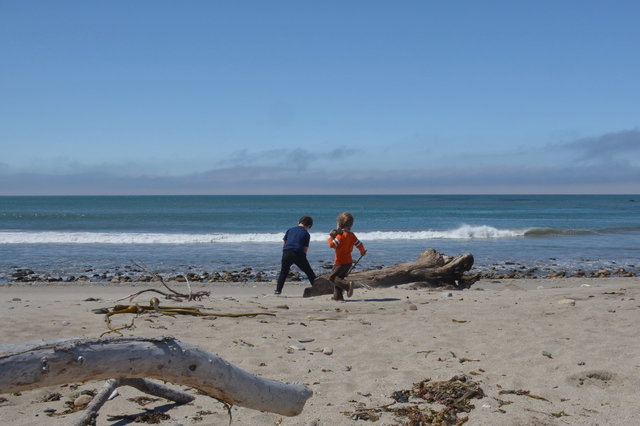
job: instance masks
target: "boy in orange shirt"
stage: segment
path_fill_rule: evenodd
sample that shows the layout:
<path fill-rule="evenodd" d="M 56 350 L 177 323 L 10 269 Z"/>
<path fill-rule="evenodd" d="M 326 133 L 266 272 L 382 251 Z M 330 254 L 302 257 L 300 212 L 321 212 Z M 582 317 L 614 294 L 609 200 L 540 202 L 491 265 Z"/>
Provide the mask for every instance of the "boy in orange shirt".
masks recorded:
<path fill-rule="evenodd" d="M 329 246 L 335 250 L 335 254 L 334 265 L 330 274 L 329 279 L 334 285 L 334 289 L 333 300 L 344 301 L 343 291 L 347 289 L 347 297 L 353 296 L 353 282 L 347 282 L 343 279 L 349 274 L 353 262 L 352 255 L 353 248 L 356 246 L 363 257 L 366 253 L 364 246 L 358 239 L 355 234 L 350 231 L 354 221 L 353 215 L 348 212 L 343 212 L 337 218 L 337 229 L 331 230 L 328 242 Z"/>

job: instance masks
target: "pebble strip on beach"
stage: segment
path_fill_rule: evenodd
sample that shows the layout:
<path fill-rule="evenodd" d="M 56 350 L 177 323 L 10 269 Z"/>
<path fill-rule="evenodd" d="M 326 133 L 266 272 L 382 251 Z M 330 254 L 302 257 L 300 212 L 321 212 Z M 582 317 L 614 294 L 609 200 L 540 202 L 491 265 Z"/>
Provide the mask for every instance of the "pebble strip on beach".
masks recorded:
<path fill-rule="evenodd" d="M 473 268 L 467 273 L 471 275 L 478 275 L 478 279 L 527 279 L 550 278 L 588 278 L 631 277 L 640 276 L 640 268 L 633 264 L 608 268 L 600 268 L 592 270 L 578 270 L 570 271 L 552 267 L 540 268 L 517 264 L 497 265 Z M 30 268 L 24 267 L 13 267 L 13 271 L 0 276 L 0 282 L 109 282 L 116 283 L 139 282 L 148 282 L 156 280 L 153 274 L 134 266 L 127 266 L 114 270 L 95 270 L 89 267 L 81 274 L 65 274 L 46 272 L 37 272 Z M 214 272 L 201 271 L 182 273 L 177 272 L 160 274 L 166 281 L 211 283 L 220 282 L 272 282 L 276 277 L 273 272 L 261 271 L 254 271 L 250 266 L 239 270 Z M 301 281 L 305 278 L 300 273 L 292 271 L 288 277 L 288 281 Z M 332 265 L 322 265 L 322 269 L 329 271 Z M 373 269 L 381 269 L 385 266 L 379 266 Z"/>

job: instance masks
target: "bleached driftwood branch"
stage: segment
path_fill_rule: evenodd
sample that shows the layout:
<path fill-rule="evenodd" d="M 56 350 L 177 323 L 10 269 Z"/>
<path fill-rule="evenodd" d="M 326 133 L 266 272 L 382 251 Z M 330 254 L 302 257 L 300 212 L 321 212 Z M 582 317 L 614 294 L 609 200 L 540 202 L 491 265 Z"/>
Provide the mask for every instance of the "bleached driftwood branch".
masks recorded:
<path fill-rule="evenodd" d="M 34 342 L 12 345 L 0 345 L 0 393 L 8 393 L 56 385 L 94 380 L 133 378 L 150 378 L 192 387 L 229 404 L 289 416 L 300 414 L 307 399 L 311 397 L 312 391 L 300 383 L 289 384 L 255 376 L 214 355 L 169 336 L 157 338 L 127 337 L 101 339 L 75 338 L 44 342 Z"/>
<path fill-rule="evenodd" d="M 135 378 L 127 378 L 123 379 L 111 379 L 106 382 L 102 389 L 91 401 L 84 410 L 81 416 L 74 422 L 74 426 L 95 425 L 95 420 L 101 407 L 105 404 L 116 389 L 121 386 L 131 386 L 145 393 L 171 400 L 179 404 L 185 404 L 194 400 L 194 396 L 145 379 Z"/>
<path fill-rule="evenodd" d="M 211 293 L 208 291 L 200 291 L 193 294 L 190 284 L 186 275 L 184 277 L 186 281 L 189 292 L 188 294 L 180 293 L 169 287 L 167 283 L 164 280 L 162 276 L 157 273 L 151 271 L 142 264 L 134 262 L 134 265 L 140 268 L 146 272 L 152 275 L 161 282 L 161 284 L 170 292 L 168 293 L 155 289 L 147 289 L 134 293 L 118 300 L 128 299 L 132 300 L 139 295 L 148 292 L 154 292 L 165 296 L 165 298 L 180 301 L 184 299 L 189 301 L 196 300 L 200 300 L 204 297 L 208 297 Z"/>

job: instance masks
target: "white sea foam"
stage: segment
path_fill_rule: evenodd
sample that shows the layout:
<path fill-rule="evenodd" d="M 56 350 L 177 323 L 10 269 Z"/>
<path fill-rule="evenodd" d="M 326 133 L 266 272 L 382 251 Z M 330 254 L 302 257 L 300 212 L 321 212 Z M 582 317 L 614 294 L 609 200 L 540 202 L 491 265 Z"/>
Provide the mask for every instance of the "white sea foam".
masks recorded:
<path fill-rule="evenodd" d="M 524 236 L 526 230 L 502 230 L 488 226 L 476 226 L 464 225 L 456 229 L 439 231 L 437 230 L 415 231 L 381 231 L 356 233 L 359 239 L 370 241 L 373 240 L 422 240 L 445 239 L 454 239 L 458 240 L 479 239 L 511 238 Z"/>
<path fill-rule="evenodd" d="M 283 233 L 240 233 L 236 234 L 228 233 L 200 234 L 144 233 L 108 232 L 79 232 L 49 231 L 37 232 L 29 231 L 25 232 L 3 231 L 0 235 L 0 244 L 205 244 L 228 243 L 273 243 L 282 241 Z M 502 230 L 487 226 L 476 226 L 464 225 L 456 229 L 439 231 L 435 230 L 413 231 L 391 231 L 355 232 L 362 241 L 391 240 L 417 240 L 450 239 L 462 240 L 467 239 L 487 239 L 523 237 L 527 230 Z M 329 236 L 325 233 L 311 233 L 311 241 L 325 241 Z"/>

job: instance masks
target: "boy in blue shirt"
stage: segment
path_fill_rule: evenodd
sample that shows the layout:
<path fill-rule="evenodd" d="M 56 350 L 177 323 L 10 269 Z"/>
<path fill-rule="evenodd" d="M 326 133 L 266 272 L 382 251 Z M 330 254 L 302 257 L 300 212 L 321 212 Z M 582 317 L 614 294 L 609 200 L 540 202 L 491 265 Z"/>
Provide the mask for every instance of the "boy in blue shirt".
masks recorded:
<path fill-rule="evenodd" d="M 299 219 L 298 225 L 287 230 L 283 239 L 283 250 L 280 273 L 277 281 L 277 285 L 274 295 L 280 295 L 286 279 L 289 273 L 291 266 L 295 264 L 306 274 L 311 284 L 315 281 L 316 276 L 309 263 L 306 256 L 310 241 L 310 235 L 308 231 L 313 226 L 313 219 L 309 216 L 304 216 Z"/>

